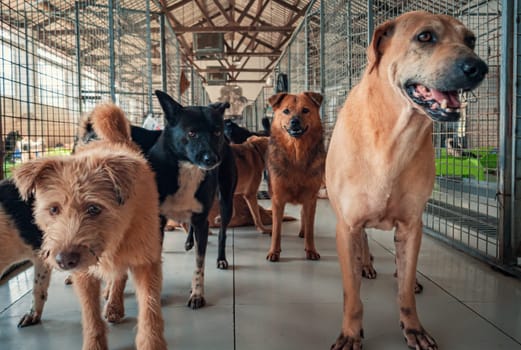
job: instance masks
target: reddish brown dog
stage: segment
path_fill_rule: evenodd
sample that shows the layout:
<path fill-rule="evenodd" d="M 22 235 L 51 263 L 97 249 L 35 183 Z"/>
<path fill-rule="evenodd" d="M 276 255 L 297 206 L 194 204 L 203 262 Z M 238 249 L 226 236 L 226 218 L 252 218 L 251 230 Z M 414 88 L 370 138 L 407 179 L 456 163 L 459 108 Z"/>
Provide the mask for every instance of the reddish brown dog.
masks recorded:
<path fill-rule="evenodd" d="M 363 265 L 370 264 L 364 228 L 395 229 L 395 236 L 400 322 L 408 346 L 417 349 L 438 349 L 435 341 L 423 327 L 417 315 L 414 291 L 417 262 L 422 233 L 422 213 L 433 188 L 435 174 L 432 138 L 433 121 L 456 121 L 459 117 L 460 103 L 458 97 L 458 90 L 471 90 L 481 82 L 488 70 L 486 64 L 473 52 L 475 37 L 462 23 L 449 16 L 431 14 L 424 12 L 411 12 L 378 26 L 367 50 L 369 63 L 359 84 L 352 89 L 338 117 L 329 148 L 326 165 L 326 184 L 331 203 L 337 217 L 337 248 L 343 277 L 344 299 L 344 313 L 341 333 L 332 349 L 336 350 L 361 349 L 363 305 L 359 297 Z"/>
<path fill-rule="evenodd" d="M 273 262 L 279 260 L 281 251 L 281 226 L 286 203 L 302 204 L 300 236 L 305 238 L 305 245 L 306 259 L 317 260 L 321 258 L 314 245 L 314 223 L 318 192 L 322 182 L 326 155 L 323 137 L 323 129 L 319 112 L 322 99 L 320 94 L 312 92 L 305 92 L 300 94 L 294 94 L 280 93 L 269 98 L 269 102 L 274 109 L 274 117 L 271 128 L 271 135 L 268 150 L 268 165 L 270 192 L 272 204 L 273 221 L 271 246 L 266 259 Z"/>

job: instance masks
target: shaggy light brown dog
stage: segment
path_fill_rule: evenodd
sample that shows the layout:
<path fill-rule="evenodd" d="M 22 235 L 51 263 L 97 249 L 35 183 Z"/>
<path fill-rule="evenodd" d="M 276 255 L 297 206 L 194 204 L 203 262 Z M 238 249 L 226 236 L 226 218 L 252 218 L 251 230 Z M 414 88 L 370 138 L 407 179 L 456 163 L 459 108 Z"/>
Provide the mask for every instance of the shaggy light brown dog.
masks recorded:
<path fill-rule="evenodd" d="M 476 38 L 462 23 L 452 17 L 421 12 L 410 12 L 377 26 L 367 51 L 368 65 L 359 84 L 352 89 L 339 115 L 332 136 L 326 163 L 326 183 L 329 197 L 337 218 L 337 248 L 343 277 L 344 297 L 344 312 L 341 333 L 331 350 L 361 349 L 363 333 L 362 324 L 363 308 L 360 296 L 361 279 L 364 267 L 371 265 L 365 228 L 395 230 L 396 257 L 400 322 L 408 347 L 416 349 L 431 350 L 439 348 L 435 341 L 421 324 L 417 312 L 414 292 L 416 284 L 416 269 L 422 234 L 422 213 L 433 188 L 435 176 L 434 151 L 432 140 L 433 121 L 455 121 L 459 119 L 461 105 L 457 92 L 473 89 L 482 81 L 488 70 L 487 66 L 473 51 Z"/>
<path fill-rule="evenodd" d="M 160 296 L 162 280 L 161 263 L 161 240 L 159 226 L 158 196 L 153 173 L 146 161 L 129 142 L 130 133 L 121 135 L 124 129 L 112 139 L 119 139 L 119 143 L 108 141 L 97 141 L 81 147 L 74 156 L 44 158 L 25 163 L 15 170 L 14 179 L 24 198 L 34 197 L 34 214 L 36 223 L 44 233 L 42 253 L 46 261 L 60 269 L 72 272 L 75 289 L 82 306 L 83 350 L 108 349 L 105 323 L 102 317 L 99 303 L 101 279 L 111 281 L 121 279 L 129 269 L 134 279 L 139 306 L 136 345 L 138 349 L 154 350 L 167 348 L 163 333 L 163 320 L 161 314 Z M 113 105 L 104 105 L 92 114 L 124 116 L 122 112 Z M 122 129 L 116 125 L 115 132 Z"/>
<path fill-rule="evenodd" d="M 268 161 L 269 183 L 272 205 L 273 220 L 271 246 L 267 256 L 268 260 L 274 262 L 279 260 L 281 251 L 281 226 L 286 203 L 302 204 L 301 217 L 301 229 L 299 235 L 305 239 L 305 246 L 306 258 L 310 260 L 319 260 L 320 256 L 315 247 L 314 240 L 314 223 L 318 192 L 324 176 L 325 150 L 321 120 L 319 110 L 322 100 L 322 95 L 312 92 L 297 94 L 280 93 L 270 97 L 269 101 L 274 111 L 274 119 L 271 126 L 271 134 L 268 149 Z"/>

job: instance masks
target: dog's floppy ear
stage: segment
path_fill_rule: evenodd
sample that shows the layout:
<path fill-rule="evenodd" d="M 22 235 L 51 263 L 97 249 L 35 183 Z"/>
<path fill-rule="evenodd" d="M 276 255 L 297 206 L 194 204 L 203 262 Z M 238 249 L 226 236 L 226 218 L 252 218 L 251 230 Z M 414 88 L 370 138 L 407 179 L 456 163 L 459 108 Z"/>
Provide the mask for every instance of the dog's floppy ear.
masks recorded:
<path fill-rule="evenodd" d="M 316 104 L 317 107 L 320 107 L 323 100 L 323 96 L 319 93 L 313 92 L 304 92 L 304 96 L 305 95 L 312 100 L 314 104 Z"/>
<path fill-rule="evenodd" d="M 175 124 L 177 120 L 176 116 L 183 110 L 183 106 L 177 102 L 165 92 L 156 89 L 155 93 L 163 110 L 165 114 L 165 117 L 170 123 Z"/>
<path fill-rule="evenodd" d="M 103 158 L 98 166 L 100 171 L 96 172 L 101 176 L 110 181 L 113 189 L 116 196 L 116 200 L 119 205 L 123 205 L 132 195 L 135 178 L 135 174 L 138 173 L 141 165 L 140 161 L 137 159 L 122 155 L 113 155 L 106 158 Z"/>
<path fill-rule="evenodd" d="M 268 101 L 273 108 L 277 108 L 280 104 L 282 101 L 288 94 L 283 92 L 284 93 L 279 93 L 272 96 L 268 99 Z"/>
<path fill-rule="evenodd" d="M 208 106 L 215 109 L 221 113 L 219 114 L 224 114 L 225 109 L 229 108 L 230 107 L 230 103 L 226 101 L 227 102 L 217 102 L 209 104 Z"/>
<path fill-rule="evenodd" d="M 368 68 L 370 72 L 377 67 L 383 54 L 384 41 L 388 39 L 392 35 L 395 25 L 394 20 L 388 20 L 380 25 L 374 30 L 371 42 L 367 48 Z"/>
<path fill-rule="evenodd" d="M 40 158 L 29 161 L 17 166 L 13 172 L 13 179 L 20 193 L 20 195 L 23 200 L 27 200 L 32 197 L 34 191 L 38 183 L 45 178 L 54 178 L 57 173 L 63 168 L 63 158 Z"/>

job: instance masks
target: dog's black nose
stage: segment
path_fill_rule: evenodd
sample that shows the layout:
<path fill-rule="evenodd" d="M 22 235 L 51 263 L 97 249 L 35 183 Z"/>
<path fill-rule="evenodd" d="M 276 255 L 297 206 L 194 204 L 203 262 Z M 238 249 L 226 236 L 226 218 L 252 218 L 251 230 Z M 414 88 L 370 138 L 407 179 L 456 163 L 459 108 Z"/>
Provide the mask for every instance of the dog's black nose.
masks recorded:
<path fill-rule="evenodd" d="M 488 67 L 485 62 L 480 59 L 472 58 L 467 58 L 460 63 L 460 67 L 467 78 L 474 79 L 482 79 L 488 72 Z"/>
<path fill-rule="evenodd" d="M 202 158 L 203 163 L 208 166 L 211 166 L 217 163 L 217 157 L 213 155 L 207 153 L 203 155 Z"/>
<path fill-rule="evenodd" d="M 56 262 L 60 268 L 64 270 L 68 270 L 73 269 L 78 266 L 80 259 L 80 255 L 78 252 L 72 251 L 70 252 L 61 252 L 57 254 L 55 258 Z"/>
<path fill-rule="evenodd" d="M 293 117 L 290 121 L 290 127 L 292 128 L 296 128 L 300 127 L 300 119 L 297 117 Z"/>

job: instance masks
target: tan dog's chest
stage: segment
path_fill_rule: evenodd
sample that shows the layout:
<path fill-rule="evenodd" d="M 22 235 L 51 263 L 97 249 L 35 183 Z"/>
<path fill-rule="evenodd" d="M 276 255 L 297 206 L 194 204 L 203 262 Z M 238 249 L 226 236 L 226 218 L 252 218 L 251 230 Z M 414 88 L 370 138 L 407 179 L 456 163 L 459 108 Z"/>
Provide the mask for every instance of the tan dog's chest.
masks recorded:
<path fill-rule="evenodd" d="M 187 162 L 180 162 L 178 179 L 179 187 L 176 193 L 167 197 L 161 205 L 160 210 L 161 214 L 176 221 L 181 222 L 189 223 L 193 213 L 201 213 L 203 209 L 203 205 L 199 202 L 195 196 L 195 194 L 205 177 L 205 172 L 198 167 Z"/>
<path fill-rule="evenodd" d="M 269 157 L 268 165 L 270 176 L 270 184 L 273 194 L 283 196 L 290 202 L 300 203 L 315 197 L 318 190 L 322 182 L 325 168 L 325 151 L 323 145 L 316 141 L 312 143 L 303 143 L 300 145 L 295 142 L 290 146 L 281 144 L 274 142 L 269 146 Z"/>

